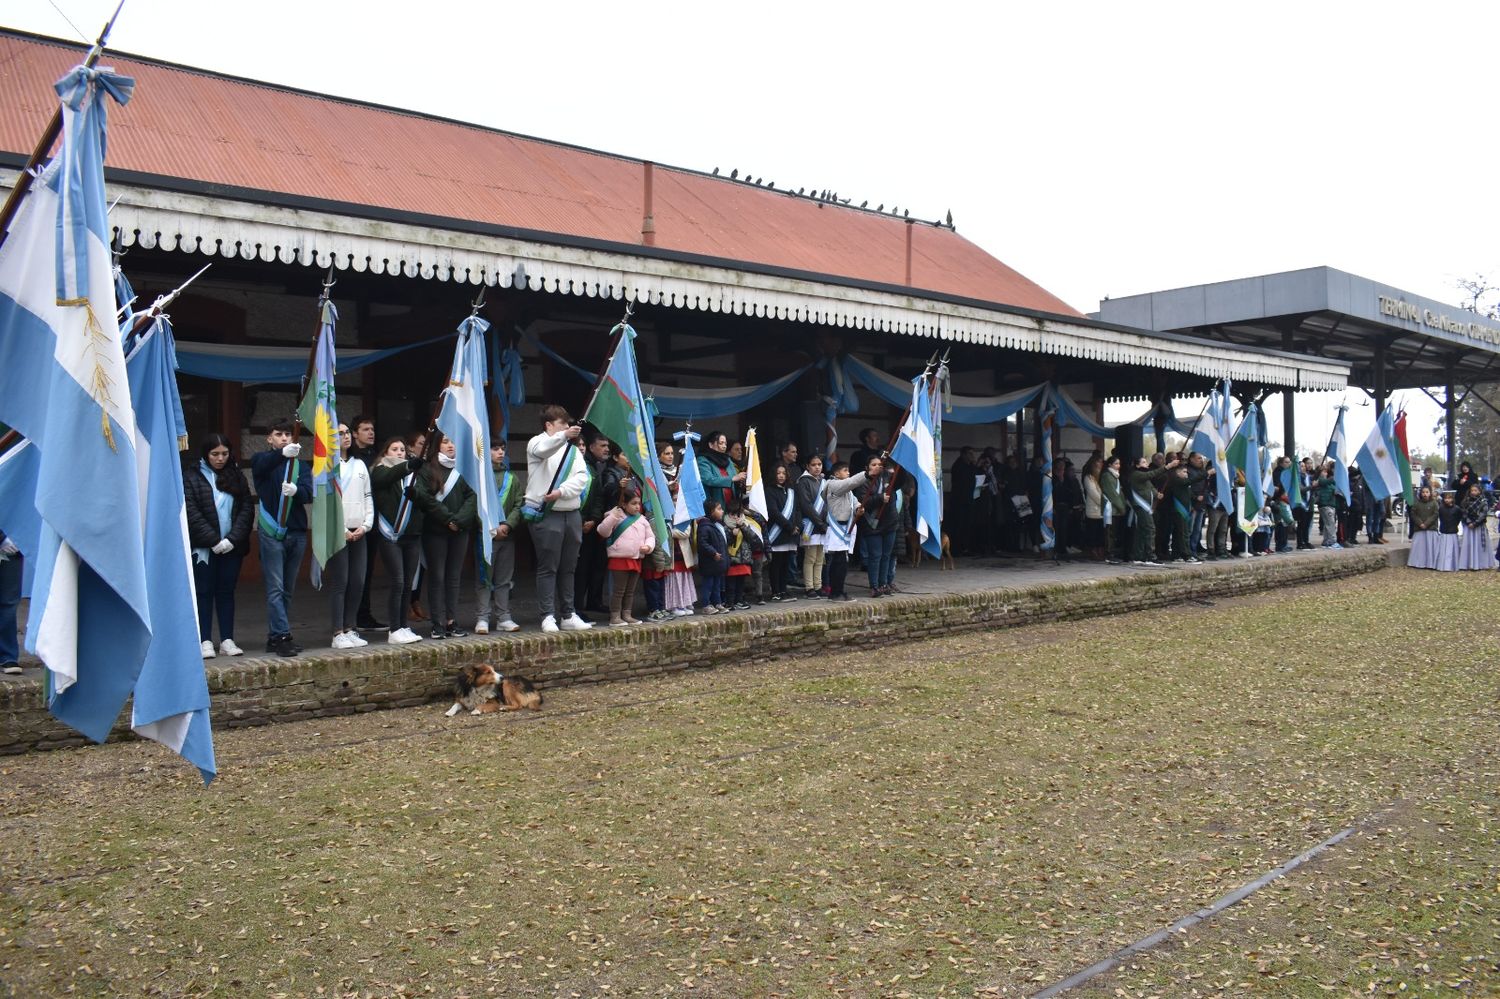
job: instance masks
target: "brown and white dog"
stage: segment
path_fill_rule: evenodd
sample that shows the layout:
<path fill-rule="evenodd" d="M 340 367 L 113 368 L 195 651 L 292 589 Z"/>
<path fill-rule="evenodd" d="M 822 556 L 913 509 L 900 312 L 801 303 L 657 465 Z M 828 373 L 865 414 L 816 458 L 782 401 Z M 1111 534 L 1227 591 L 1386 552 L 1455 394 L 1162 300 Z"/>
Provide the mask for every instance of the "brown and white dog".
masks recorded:
<path fill-rule="evenodd" d="M 488 664 L 468 664 L 456 676 L 454 686 L 455 702 L 445 715 L 451 718 L 464 709 L 473 714 L 479 714 L 526 709 L 540 711 L 543 698 L 530 681 L 521 677 L 505 677 Z"/>
<path fill-rule="evenodd" d="M 920 564 L 925 554 L 921 547 L 920 535 L 914 531 L 907 531 L 907 537 L 908 551 L 910 555 L 910 565 L 914 568 Z M 941 533 L 941 568 L 945 570 L 955 569 L 954 558 L 952 554 L 950 538 L 946 531 Z"/>

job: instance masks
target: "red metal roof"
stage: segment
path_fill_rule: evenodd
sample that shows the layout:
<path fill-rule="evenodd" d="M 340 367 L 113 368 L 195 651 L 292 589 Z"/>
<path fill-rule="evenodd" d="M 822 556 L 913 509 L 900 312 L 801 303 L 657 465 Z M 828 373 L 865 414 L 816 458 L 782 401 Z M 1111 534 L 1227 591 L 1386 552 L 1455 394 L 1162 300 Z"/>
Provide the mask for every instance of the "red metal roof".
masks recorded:
<path fill-rule="evenodd" d="M 103 63 L 137 79 L 136 96 L 126 107 L 111 106 L 107 167 L 198 182 L 640 246 L 644 204 L 644 162 L 533 138 L 107 53 Z M 917 223 L 660 164 L 654 168 L 655 245 L 659 249 L 887 285 L 905 285 L 907 229 L 913 238 L 911 287 L 1072 317 L 1080 313 L 950 229 Z M 53 82 L 81 59 L 79 46 L 31 36 L 0 33 L 0 150 L 27 155 L 55 107 Z"/>

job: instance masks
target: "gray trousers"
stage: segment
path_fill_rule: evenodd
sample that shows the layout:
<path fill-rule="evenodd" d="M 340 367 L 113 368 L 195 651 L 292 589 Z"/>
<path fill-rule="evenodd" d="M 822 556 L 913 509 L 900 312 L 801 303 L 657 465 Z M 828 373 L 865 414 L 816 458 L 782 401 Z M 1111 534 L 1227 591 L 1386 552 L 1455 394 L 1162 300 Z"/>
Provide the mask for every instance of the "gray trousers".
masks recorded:
<path fill-rule="evenodd" d="M 542 520 L 529 524 L 537 559 L 536 576 L 537 596 L 540 612 L 543 617 L 553 616 L 559 622 L 575 613 L 574 598 L 575 571 L 582 539 L 582 522 L 579 510 L 560 512 L 554 510 L 546 513 Z"/>
<path fill-rule="evenodd" d="M 355 628 L 357 610 L 362 597 L 364 582 L 367 577 L 367 545 L 362 540 L 348 543 L 330 558 L 321 571 L 330 604 L 332 630 L 335 635 Z"/>
<path fill-rule="evenodd" d="M 1216 504 L 1208 510 L 1208 526 L 1209 548 L 1212 553 L 1217 556 L 1226 556 L 1229 551 L 1228 545 L 1230 520 L 1230 513 Z"/>
<path fill-rule="evenodd" d="M 1336 508 L 1332 506 L 1319 506 L 1320 530 L 1323 546 L 1331 546 L 1337 542 L 1337 525 Z"/>
<path fill-rule="evenodd" d="M 492 539 L 491 562 L 488 572 L 488 581 L 478 580 L 476 588 L 477 619 L 491 624 L 511 620 L 510 595 L 513 585 L 515 558 L 515 545 L 512 537 Z"/>

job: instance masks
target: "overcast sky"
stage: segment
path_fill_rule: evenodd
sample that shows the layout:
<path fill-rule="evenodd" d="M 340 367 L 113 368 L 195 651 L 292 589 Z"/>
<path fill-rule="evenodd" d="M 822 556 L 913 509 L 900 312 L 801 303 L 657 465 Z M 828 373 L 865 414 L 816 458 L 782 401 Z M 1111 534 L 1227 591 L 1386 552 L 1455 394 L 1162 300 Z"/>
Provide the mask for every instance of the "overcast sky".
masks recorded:
<path fill-rule="evenodd" d="M 1481 272 L 1500 280 L 1492 92 L 1500 3 L 1030 3 L 550 3 L 546 4 L 228 3 L 128 0 L 110 43 L 120 51 L 446 116 L 684 167 L 746 171 L 784 187 L 830 188 L 853 200 L 898 205 L 925 219 L 952 213 L 960 233 L 1086 313 L 1101 298 L 1326 264 L 1444 302 L 1460 302 L 1455 279 Z M 115 4 L 107 0 L 6 0 L 0 20 L 10 27 L 91 41 Z M 1298 406 L 1301 443 L 1322 448 L 1336 398 L 1321 394 Z M 1413 440 L 1430 444 L 1440 410 L 1412 392 Z M 1362 438 L 1374 417 L 1367 407 L 1351 411 L 1349 433 Z M 1280 404 L 1272 399 L 1272 437 L 1279 434 Z"/>

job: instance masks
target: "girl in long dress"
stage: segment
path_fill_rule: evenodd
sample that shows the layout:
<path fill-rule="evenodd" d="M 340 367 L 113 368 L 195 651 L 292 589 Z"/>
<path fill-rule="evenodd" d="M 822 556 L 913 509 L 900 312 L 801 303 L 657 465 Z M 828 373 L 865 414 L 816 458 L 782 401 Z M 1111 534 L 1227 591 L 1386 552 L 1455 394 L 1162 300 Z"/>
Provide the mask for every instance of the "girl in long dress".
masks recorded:
<path fill-rule="evenodd" d="M 1409 568 L 1436 569 L 1439 551 L 1438 515 L 1439 505 L 1433 500 L 1431 487 L 1423 486 L 1408 511 L 1408 516 L 1412 531 L 1412 541 L 1407 563 Z"/>
<path fill-rule="evenodd" d="M 1462 513 L 1463 531 L 1459 541 L 1458 570 L 1484 570 L 1496 568 L 1496 561 L 1488 539 L 1487 521 L 1489 513 L 1489 504 L 1478 481 L 1469 486 L 1466 494 L 1459 504 Z"/>
<path fill-rule="evenodd" d="M 1438 545 L 1434 568 L 1440 571 L 1457 571 L 1459 551 L 1459 528 L 1462 518 L 1462 512 L 1455 502 L 1454 494 L 1450 492 L 1443 495 L 1443 499 L 1438 511 L 1439 530 Z"/>

